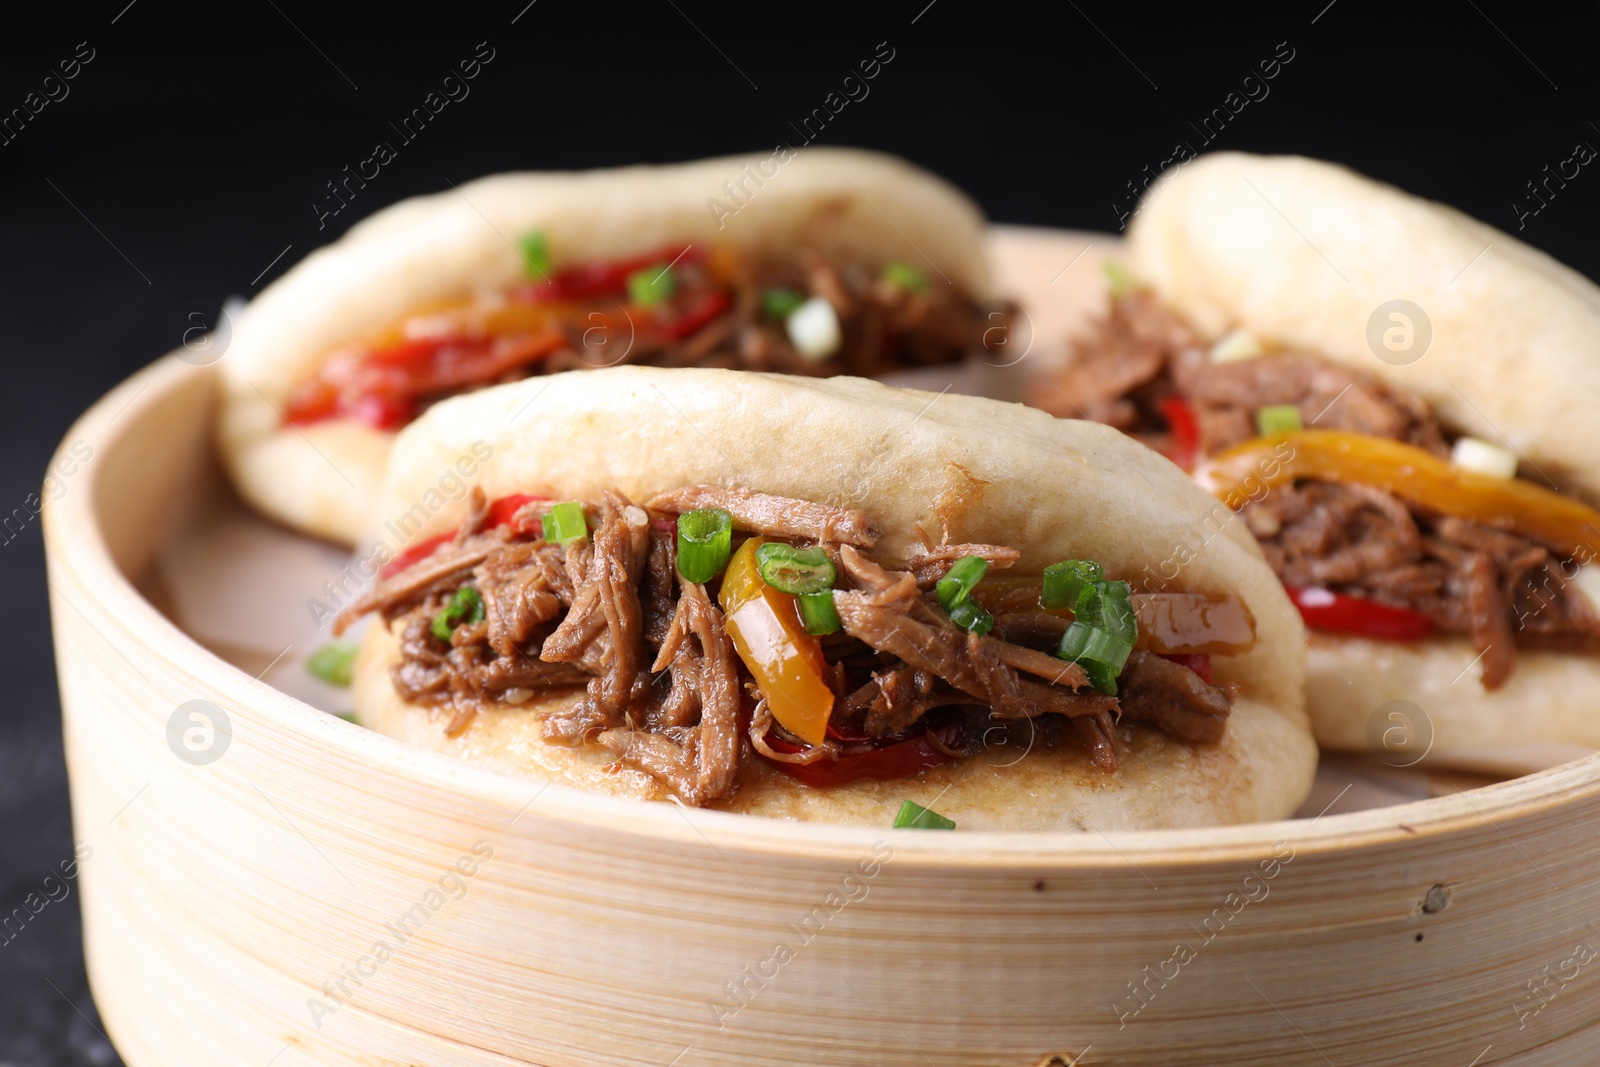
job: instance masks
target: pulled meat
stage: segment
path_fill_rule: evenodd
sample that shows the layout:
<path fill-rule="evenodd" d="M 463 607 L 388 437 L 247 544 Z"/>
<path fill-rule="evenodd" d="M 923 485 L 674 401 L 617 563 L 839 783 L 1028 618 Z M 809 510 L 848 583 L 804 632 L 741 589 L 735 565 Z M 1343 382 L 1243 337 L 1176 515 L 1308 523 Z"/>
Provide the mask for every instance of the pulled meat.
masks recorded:
<path fill-rule="evenodd" d="M 1203 452 L 1214 453 L 1256 437 L 1255 414 L 1264 405 L 1295 405 L 1304 424 L 1400 440 L 1445 457 L 1449 452 L 1442 430 L 1427 403 L 1416 396 L 1387 387 L 1370 376 L 1310 355 L 1287 353 L 1223 363 L 1212 362 L 1208 349 L 1181 318 L 1162 306 L 1150 291 L 1136 290 L 1113 300 L 1109 315 L 1074 346 L 1071 360 L 1059 374 L 1035 385 L 1030 402 L 1057 415 L 1106 422 L 1164 453 L 1172 448 L 1171 433 L 1161 406 L 1166 397 L 1180 396 L 1195 412 Z"/>
<path fill-rule="evenodd" d="M 1018 559 L 1014 549 L 991 545 L 927 546 L 904 570 L 873 560 L 856 546 L 876 544 L 879 534 L 859 511 L 733 489 L 697 486 L 662 495 L 641 509 L 614 490 L 602 493 L 590 539 L 558 547 L 504 525 L 482 529 L 489 508 L 477 489 L 458 536 L 412 567 L 380 583 L 338 620 L 341 628 L 359 613 L 374 611 L 400 629 L 400 660 L 391 670 L 397 692 L 409 701 L 441 706 L 453 712 L 447 731 L 459 734 L 485 706 L 516 706 L 539 694 L 573 696 L 541 721 L 544 738 L 557 744 L 597 744 L 694 805 L 714 804 L 736 790 L 743 761 L 758 752 L 776 764 L 815 765 L 837 758 L 839 742 L 806 747 L 777 725 L 736 650 L 723 612 L 705 585 L 684 581 L 675 570 L 675 536 L 659 516 L 707 506 L 728 508 L 741 530 L 821 544 L 839 561 L 849 586 L 833 593 L 843 632 L 823 640 L 827 683 L 837 694 L 829 728 L 844 730 L 855 750 L 925 734 L 953 757 L 983 749 L 987 735 L 1022 719 L 1062 723 L 1041 729 L 1051 745 L 1072 736 L 1107 773 L 1118 766 L 1117 717 L 1151 726 L 1188 742 L 1219 741 L 1233 696 L 1189 669 L 1140 651 L 1129 661 L 1127 687 L 1120 697 L 1094 692 L 1082 667 L 1030 646 L 1023 635 L 981 635 L 956 627 L 927 588 L 956 558 L 979 554 L 1001 567 Z M 435 631 L 436 617 L 470 586 L 482 600 L 483 618 L 455 623 L 447 639 Z"/>
<path fill-rule="evenodd" d="M 915 576 L 920 587 L 931 588 L 946 574 L 954 563 L 967 556 L 976 556 L 985 560 L 991 569 L 1003 569 L 1011 567 L 1020 559 L 1020 553 L 1012 547 L 986 544 L 925 544 L 908 560 L 908 568 Z"/>
<path fill-rule="evenodd" d="M 672 271 L 672 291 L 649 307 L 631 302 L 620 263 L 574 264 L 539 283 L 474 295 L 404 317 L 373 341 L 351 344 L 329 353 L 312 376 L 297 385 L 287 403 L 286 420 L 297 425 L 344 416 L 395 430 L 441 399 L 491 385 L 537 375 L 626 364 L 755 370 L 818 377 L 841 375 L 873 377 L 960 361 L 970 353 L 1001 350 L 1015 307 L 1005 302 L 984 304 L 952 283 L 897 285 L 866 265 L 832 259 L 806 248 L 791 256 L 752 258 L 730 249 L 691 245 L 659 249 L 661 274 Z M 838 349 L 820 358 L 798 351 L 789 339 L 784 319 L 767 309 L 765 296 L 775 289 L 828 301 L 839 323 Z M 817 233 L 818 244 L 836 243 L 828 233 Z"/>
<path fill-rule="evenodd" d="M 1192 670 L 1147 651 L 1136 650 L 1130 656 L 1119 681 L 1119 690 L 1125 690 L 1124 711 L 1128 718 L 1153 725 L 1172 736 L 1196 743 L 1214 743 L 1221 740 L 1231 707 L 1232 695 L 1228 689 L 1207 683 Z"/>
<path fill-rule="evenodd" d="M 647 504 L 648 510 L 676 515 L 701 508 L 718 508 L 728 511 L 737 530 L 780 539 L 803 539 L 826 543 L 842 543 L 868 548 L 876 544 L 879 536 L 861 511 L 754 492 L 746 489 L 700 485 L 659 495 Z"/>
<path fill-rule="evenodd" d="M 1243 508 L 1242 515 L 1280 579 L 1291 587 L 1322 587 L 1419 612 L 1443 632 L 1468 636 L 1481 658 L 1481 684 L 1493 691 L 1512 677 L 1518 645 L 1600 652 L 1600 615 L 1570 581 L 1576 563 L 1535 538 L 1423 509 L 1379 488 L 1312 480 L 1279 486 Z M 1057 414 L 1105 421 L 1167 454 L 1176 454 L 1174 432 L 1163 411 L 1163 401 L 1179 397 L 1194 414 L 1202 453 L 1213 454 L 1257 436 L 1254 413 L 1268 405 L 1294 405 L 1306 427 L 1348 431 L 1407 443 L 1444 458 L 1451 452 L 1445 432 L 1427 402 L 1356 371 L 1305 353 L 1283 352 L 1216 364 L 1191 328 L 1146 290 L 1115 297 L 1109 315 L 1076 346 L 1069 366 L 1036 386 L 1032 402 Z M 1008 633 L 1048 626 L 1047 619 L 999 617 Z"/>

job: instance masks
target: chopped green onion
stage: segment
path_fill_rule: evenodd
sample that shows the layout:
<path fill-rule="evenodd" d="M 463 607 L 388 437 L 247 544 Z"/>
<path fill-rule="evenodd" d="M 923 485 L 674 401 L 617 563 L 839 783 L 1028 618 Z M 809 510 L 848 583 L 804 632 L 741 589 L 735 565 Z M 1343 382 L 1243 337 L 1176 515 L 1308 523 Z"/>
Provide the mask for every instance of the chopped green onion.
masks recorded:
<path fill-rule="evenodd" d="M 1103 571 L 1099 563 L 1092 560 L 1067 560 L 1045 567 L 1040 600 L 1041 606 L 1049 610 L 1057 610 L 1074 606 L 1084 585 L 1103 579 Z"/>
<path fill-rule="evenodd" d="M 949 613 L 951 620 L 958 626 L 965 630 L 976 633 L 981 636 L 990 632 L 994 625 L 994 617 L 988 613 L 975 600 L 967 599 L 957 604 Z"/>
<path fill-rule="evenodd" d="M 1116 680 L 1136 643 L 1138 634 L 1137 621 L 1131 605 L 1131 586 L 1125 581 L 1098 580 L 1084 585 L 1073 604 L 1075 618 L 1064 633 L 1056 654 L 1060 659 L 1080 663 L 1096 690 L 1111 695 L 1117 694 Z"/>
<path fill-rule="evenodd" d="M 932 810 L 921 806 L 907 799 L 901 806 L 893 823 L 893 828 L 905 828 L 939 830 L 953 830 L 957 827 L 954 821 Z"/>
<path fill-rule="evenodd" d="M 1259 435 L 1266 436 L 1296 432 L 1304 429 L 1298 405 L 1290 404 L 1264 406 L 1256 411 L 1256 425 Z"/>
<path fill-rule="evenodd" d="M 678 553 L 677 570 L 686 581 L 702 583 L 712 580 L 727 564 L 731 551 L 732 515 L 725 510 L 716 508 L 705 508 L 690 511 L 679 516 L 677 544 Z"/>
<path fill-rule="evenodd" d="M 1117 662 L 1120 646 L 1114 637 L 1105 631 L 1074 621 L 1064 634 L 1057 655 L 1061 659 L 1080 664 L 1095 689 L 1108 695 L 1116 695 L 1118 691 L 1116 680 L 1128 653 L 1121 650 L 1122 662 Z"/>
<path fill-rule="evenodd" d="M 806 303 L 808 296 L 795 290 L 779 287 L 770 287 L 762 291 L 761 303 L 764 313 L 773 318 L 783 320 Z"/>
<path fill-rule="evenodd" d="M 631 274 L 626 282 L 631 302 L 642 307 L 651 307 L 664 301 L 676 291 L 676 279 L 670 264 L 655 264 Z"/>
<path fill-rule="evenodd" d="M 357 645 L 347 642 L 332 642 L 317 649 L 307 661 L 307 671 L 315 677 L 331 685 L 342 687 L 351 685 L 353 661 L 357 651 Z"/>
<path fill-rule="evenodd" d="M 928 288 L 927 279 L 919 270 L 905 263 L 892 263 L 885 267 L 882 273 L 883 278 L 898 287 L 909 292 L 925 292 Z"/>
<path fill-rule="evenodd" d="M 807 633 L 819 636 L 834 633 L 840 630 L 842 625 L 836 609 L 833 590 L 828 589 L 815 592 L 803 593 L 798 596 L 797 600 L 801 621 Z"/>
<path fill-rule="evenodd" d="M 1131 625 L 1131 586 L 1126 581 L 1101 580 L 1085 585 L 1073 606 L 1075 618 L 1097 628 L 1108 629 L 1118 633 L 1126 632 Z"/>
<path fill-rule="evenodd" d="M 825 551 L 821 547 L 797 548 L 782 542 L 774 541 L 760 544 L 756 551 L 756 561 L 759 574 L 766 583 L 783 592 L 793 594 L 815 593 L 830 588 L 835 581 L 836 569 Z"/>
<path fill-rule="evenodd" d="M 965 602 L 973 589 L 985 575 L 989 563 L 981 556 L 969 555 L 960 558 L 951 566 L 946 575 L 938 580 L 936 587 L 937 597 L 942 607 L 948 612 Z"/>
<path fill-rule="evenodd" d="M 568 501 L 554 504 L 542 520 L 543 537 L 547 542 L 564 546 L 571 542 L 583 540 L 589 534 L 582 504 Z"/>
<path fill-rule="evenodd" d="M 341 712 L 331 713 L 337 717 L 353 724 L 357 724 L 358 721 L 353 711 Z"/>
<path fill-rule="evenodd" d="M 456 626 L 465 623 L 475 623 L 484 620 L 484 607 L 481 595 L 474 587 L 464 586 L 456 591 L 449 604 L 436 615 L 432 622 L 432 634 L 441 641 L 448 642 Z"/>
<path fill-rule="evenodd" d="M 519 240 L 519 247 L 526 272 L 530 275 L 547 279 L 553 265 L 546 238 L 543 232 L 536 231 L 525 235 Z"/>
<path fill-rule="evenodd" d="M 1133 276 L 1126 266 L 1115 260 L 1108 259 L 1103 262 L 1103 270 L 1109 284 L 1111 295 L 1119 297 L 1127 294 L 1138 287 Z"/>

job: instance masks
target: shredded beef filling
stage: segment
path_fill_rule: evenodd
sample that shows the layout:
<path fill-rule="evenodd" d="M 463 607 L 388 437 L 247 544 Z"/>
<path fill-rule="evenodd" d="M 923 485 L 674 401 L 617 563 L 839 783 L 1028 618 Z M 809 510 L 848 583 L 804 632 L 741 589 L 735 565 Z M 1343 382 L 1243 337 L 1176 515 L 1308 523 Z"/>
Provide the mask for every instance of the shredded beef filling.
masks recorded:
<path fill-rule="evenodd" d="M 689 336 L 678 340 L 640 336 L 620 362 L 656 366 L 709 366 L 819 376 L 839 375 L 880 376 L 901 370 L 955 361 L 996 341 L 999 335 L 985 332 L 995 325 L 972 298 L 949 285 L 931 284 L 919 292 L 908 291 L 856 265 L 836 263 L 809 251 L 794 263 L 737 264 L 731 282 L 733 298 L 729 309 Z M 826 297 L 839 315 L 841 341 L 837 354 L 820 360 L 804 356 L 790 342 L 782 324 L 762 312 L 762 292 L 773 287 Z M 585 347 L 584 335 L 593 323 L 574 322 L 568 348 L 547 360 L 539 369 L 546 373 L 594 367 L 597 357 Z M 609 352 L 600 359 L 611 366 Z"/>
<path fill-rule="evenodd" d="M 441 351 L 415 368 L 389 348 L 354 345 L 335 351 L 295 391 L 288 404 L 288 422 L 301 423 L 339 416 L 357 418 L 393 430 L 445 398 L 478 388 L 536 375 L 627 364 L 738 369 L 823 377 L 841 375 L 880 377 L 900 371 L 960 361 L 968 354 L 1002 347 L 1014 306 L 1004 302 L 982 305 L 971 295 L 943 280 L 907 287 L 861 265 L 833 260 L 809 248 L 783 259 L 755 260 L 729 254 L 690 255 L 673 268 L 674 290 L 660 307 L 646 309 L 627 303 L 623 295 L 603 295 L 552 302 L 550 318 L 537 327 L 481 325 L 530 299 L 519 289 L 475 296 L 451 312 L 466 323 L 444 331 Z M 800 352 L 790 340 L 785 320 L 765 304 L 773 291 L 827 299 L 839 322 L 839 341 L 835 352 L 818 357 Z M 397 331 L 435 337 L 450 316 L 419 314 L 400 323 Z"/>
<path fill-rule="evenodd" d="M 1486 525 L 1430 512 L 1380 489 L 1310 480 L 1275 488 L 1243 509 L 1243 517 L 1281 580 L 1288 586 L 1323 587 L 1421 612 L 1441 631 L 1469 636 L 1481 656 L 1481 681 L 1488 690 L 1500 687 L 1514 673 L 1516 646 L 1600 652 L 1600 616 L 1570 582 L 1573 564 L 1552 545 Z M 1429 405 L 1419 397 L 1385 386 L 1369 376 L 1308 354 L 1288 352 L 1217 364 L 1192 330 L 1148 291 L 1136 290 L 1113 300 L 1110 314 L 1076 345 L 1070 365 L 1035 389 L 1032 402 L 1059 415 L 1105 421 L 1166 454 L 1175 454 L 1174 430 L 1161 410 L 1165 398 L 1182 397 L 1196 417 L 1201 454 L 1213 454 L 1257 436 L 1254 413 L 1267 405 L 1295 405 L 1306 427 L 1348 431 L 1405 442 L 1445 458 L 1450 451 L 1445 433 Z"/>
<path fill-rule="evenodd" d="M 622 763 L 650 774 L 687 802 L 703 805 L 726 798 L 736 788 L 742 763 L 756 753 L 775 762 L 811 764 L 835 758 L 843 745 L 873 746 L 922 735 L 952 758 L 981 751 L 987 744 L 1018 745 L 1011 723 L 1029 719 L 1027 744 L 1078 744 L 1107 773 L 1118 765 L 1118 720 L 1144 724 L 1190 743 L 1219 742 L 1233 699 L 1233 689 L 1204 682 L 1193 670 L 1143 650 L 1132 653 L 1118 697 L 1093 690 L 1082 668 L 1026 643 L 1033 639 L 1017 627 L 981 637 L 954 625 L 930 589 L 962 555 L 981 555 L 1004 567 L 1018 558 L 1006 545 L 926 545 L 908 562 L 874 560 L 867 553 L 881 535 L 860 511 L 739 490 L 697 485 L 659 496 L 642 509 L 613 490 L 602 494 L 590 539 L 564 547 L 518 538 L 510 526 L 482 527 L 487 510 L 479 492 L 454 542 L 373 588 L 341 616 L 339 627 L 371 611 L 400 630 L 400 660 L 392 669 L 393 684 L 404 699 L 451 710 L 448 732 L 459 733 L 484 706 L 514 706 L 551 691 L 583 692 L 575 702 L 543 719 L 542 732 L 549 742 L 603 745 Z M 843 630 L 822 640 L 829 686 L 836 693 L 829 733 L 845 740 L 807 748 L 776 725 L 728 635 L 725 615 L 706 586 L 682 580 L 675 567 L 676 533 L 670 515 L 707 505 L 728 509 L 741 533 L 824 547 L 838 561 L 845 586 L 834 594 Z M 465 586 L 479 591 L 483 619 L 456 625 L 446 641 L 435 632 L 434 619 Z M 1039 631 L 1048 646 L 1059 638 L 1059 626 Z"/>

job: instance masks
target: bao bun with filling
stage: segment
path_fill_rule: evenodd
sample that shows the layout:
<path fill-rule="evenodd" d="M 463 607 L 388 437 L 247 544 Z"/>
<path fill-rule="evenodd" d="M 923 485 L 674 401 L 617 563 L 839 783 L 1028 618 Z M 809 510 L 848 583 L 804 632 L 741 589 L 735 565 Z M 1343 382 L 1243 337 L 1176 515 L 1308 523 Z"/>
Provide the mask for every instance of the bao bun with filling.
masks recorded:
<path fill-rule="evenodd" d="M 684 244 L 705 252 L 720 246 L 745 257 L 794 255 L 800 248 L 875 270 L 899 261 L 914 263 L 945 292 L 986 300 L 989 281 L 982 250 L 983 218 L 972 201 L 943 181 L 894 157 L 857 150 L 815 148 L 775 162 L 762 155 L 583 172 L 500 174 L 389 207 L 356 226 L 343 239 L 313 253 L 251 302 L 238 323 L 222 368 L 223 398 L 218 431 L 221 456 L 241 496 L 265 514 L 297 529 L 350 544 L 368 517 L 394 435 L 352 417 L 334 417 L 295 426 L 286 421 L 294 394 L 330 355 L 392 330 L 421 307 L 509 290 L 534 280 L 516 241 L 529 233 L 541 234 L 553 259 L 551 273 L 573 264 L 618 260 Z M 709 209 L 728 200 L 724 182 L 744 180 L 747 197 L 733 213 Z M 782 165 L 756 189 L 744 175 L 769 171 Z M 840 373 L 823 365 L 805 373 Z"/>
<path fill-rule="evenodd" d="M 1240 327 L 1267 345 L 1314 354 L 1427 400 L 1448 430 L 1484 439 L 1519 454 L 1531 480 L 1545 479 L 1591 504 L 1600 501 L 1600 424 L 1593 412 L 1600 385 L 1600 289 L 1581 275 L 1509 235 L 1453 210 L 1330 164 L 1308 159 L 1222 153 L 1189 164 L 1149 194 L 1129 232 L 1131 272 L 1209 341 Z M 1341 749 L 1384 747 L 1388 701 L 1408 700 L 1409 751 L 1452 762 L 1521 769 L 1546 763 L 1538 748 L 1577 745 L 1600 749 L 1600 723 L 1592 695 L 1600 686 L 1600 658 L 1590 653 L 1519 649 L 1515 673 L 1503 688 L 1486 692 L 1472 668 L 1477 652 L 1465 637 L 1435 636 L 1411 644 L 1315 633 L 1309 661 L 1308 707 L 1320 742 Z M 1419 350 L 1380 357 L 1368 337 L 1382 305 L 1407 300 L 1426 317 L 1413 322 Z"/>
<path fill-rule="evenodd" d="M 457 458 L 482 444 L 493 451 L 475 475 L 489 499 L 516 492 L 592 502 L 612 488 L 639 502 L 685 486 L 710 484 L 862 509 L 884 533 L 878 551 L 903 558 L 917 546 L 914 525 L 947 530 L 952 541 L 1006 544 L 1022 551 L 1016 571 L 1034 575 L 1056 559 L 1093 557 L 1113 576 L 1136 576 L 1181 548 L 1189 557 L 1181 580 L 1185 590 L 1241 597 L 1256 620 L 1257 640 L 1247 653 L 1215 660 L 1216 681 L 1238 686 L 1222 743 L 1195 747 L 1148 730 L 1127 731 L 1119 769 L 1107 775 L 1075 747 L 981 754 L 900 780 L 814 789 L 770 770 L 746 774 L 724 809 L 758 815 L 887 827 L 904 799 L 931 803 L 965 829 L 1020 830 L 1077 829 L 1118 830 L 1236 823 L 1288 817 L 1309 791 L 1317 757 L 1303 711 L 1304 642 L 1298 621 L 1252 539 L 1237 527 L 1208 538 L 1202 526 L 1215 501 L 1173 466 L 1116 432 L 985 399 L 927 394 L 849 378 L 818 380 L 724 371 L 619 368 L 517 383 L 442 402 L 401 433 L 375 515 L 403 514 Z M 641 772 L 618 768 L 610 751 L 548 744 L 541 738 L 540 719 L 575 702 L 577 695 L 480 711 L 457 737 L 446 736 L 447 709 L 406 702 L 388 674 L 397 659 L 396 639 L 380 621 L 372 627 L 357 660 L 354 696 L 359 722 L 393 737 L 502 770 L 615 795 L 661 800 L 662 787 Z M 441 511 L 417 539 L 456 527 L 464 505 Z"/>

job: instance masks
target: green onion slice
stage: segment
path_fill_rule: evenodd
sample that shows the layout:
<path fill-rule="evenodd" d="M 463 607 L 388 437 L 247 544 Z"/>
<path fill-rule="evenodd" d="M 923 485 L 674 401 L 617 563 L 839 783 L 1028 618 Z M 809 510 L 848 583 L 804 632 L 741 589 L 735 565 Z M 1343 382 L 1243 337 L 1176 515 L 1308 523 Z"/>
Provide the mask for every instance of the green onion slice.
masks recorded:
<path fill-rule="evenodd" d="M 1084 585 L 1073 606 L 1075 618 L 1064 634 L 1056 654 L 1059 658 L 1080 664 L 1097 690 L 1112 696 L 1117 694 L 1116 679 L 1125 665 L 1138 637 L 1137 621 L 1131 603 L 1131 587 L 1127 582 L 1100 580 Z"/>
<path fill-rule="evenodd" d="M 325 645 L 315 651 L 307 662 L 307 669 L 310 674 L 322 681 L 334 686 L 347 687 L 351 684 L 353 661 L 358 648 L 354 643 L 336 641 Z"/>
<path fill-rule="evenodd" d="M 474 587 L 464 586 L 456 591 L 449 604 L 436 615 L 432 622 L 432 634 L 441 641 L 448 642 L 456 626 L 463 624 L 481 622 L 484 618 L 484 607 L 481 595 Z"/>
<path fill-rule="evenodd" d="M 920 293 L 928 290 L 928 282 L 924 274 L 910 265 L 898 262 L 887 265 L 882 272 L 882 277 L 903 290 Z"/>
<path fill-rule="evenodd" d="M 1092 560 L 1067 560 L 1045 567 L 1040 600 L 1041 606 L 1050 611 L 1073 607 L 1086 584 L 1102 579 L 1103 571 L 1099 563 Z"/>
<path fill-rule="evenodd" d="M 828 589 L 820 591 L 800 594 L 797 599 L 799 612 L 802 624 L 808 634 L 819 636 L 834 633 L 840 630 L 842 625 L 836 609 L 833 590 Z"/>
<path fill-rule="evenodd" d="M 992 630 L 995 619 L 974 600 L 968 599 L 959 603 L 949 612 L 952 622 L 963 629 L 982 635 L 988 634 Z"/>
<path fill-rule="evenodd" d="M 910 800 L 905 800 L 899 810 L 893 824 L 893 828 L 905 828 L 939 830 L 953 830 L 957 827 L 954 821 L 930 809 L 921 806 Z"/>
<path fill-rule="evenodd" d="M 965 556 L 957 560 L 950 568 L 946 575 L 937 582 L 936 593 L 941 606 L 947 611 L 953 611 L 957 606 L 966 601 L 973 589 L 984 576 L 989 565 L 984 558 L 977 556 Z"/>
<path fill-rule="evenodd" d="M 728 511 L 716 508 L 694 509 L 679 516 L 677 544 L 678 551 L 677 570 L 684 580 L 699 583 L 708 582 L 724 569 L 729 559 L 731 550 L 732 516 Z"/>
<path fill-rule="evenodd" d="M 1289 404 L 1264 406 L 1257 410 L 1255 419 L 1258 432 L 1262 437 L 1295 432 L 1304 429 L 1298 405 Z"/>
<path fill-rule="evenodd" d="M 547 279 L 553 267 L 552 259 L 549 250 L 547 240 L 543 232 L 537 231 L 523 235 L 518 244 L 526 273 L 530 275 Z"/>
<path fill-rule="evenodd" d="M 798 548 L 782 542 L 772 541 L 758 545 L 756 552 L 756 561 L 759 574 L 766 583 L 783 592 L 793 594 L 815 593 L 830 588 L 835 582 L 836 568 L 822 547 Z"/>
<path fill-rule="evenodd" d="M 779 287 L 770 287 L 762 291 L 761 304 L 763 312 L 770 317 L 781 320 L 785 320 L 807 302 L 808 297 L 804 294 L 791 289 Z"/>
<path fill-rule="evenodd" d="M 1118 297 L 1125 295 L 1138 287 L 1135 278 L 1125 265 L 1115 260 L 1108 259 L 1103 262 L 1103 270 L 1109 284 L 1111 295 Z"/>
<path fill-rule="evenodd" d="M 580 541 L 589 535 L 582 503 L 569 501 L 554 504 L 542 520 L 543 537 L 547 542 L 566 546 L 569 542 Z"/>
<path fill-rule="evenodd" d="M 676 277 L 670 265 L 664 263 L 652 265 L 631 274 L 627 281 L 629 296 L 632 303 L 642 307 L 651 307 L 664 301 L 676 291 Z"/>

